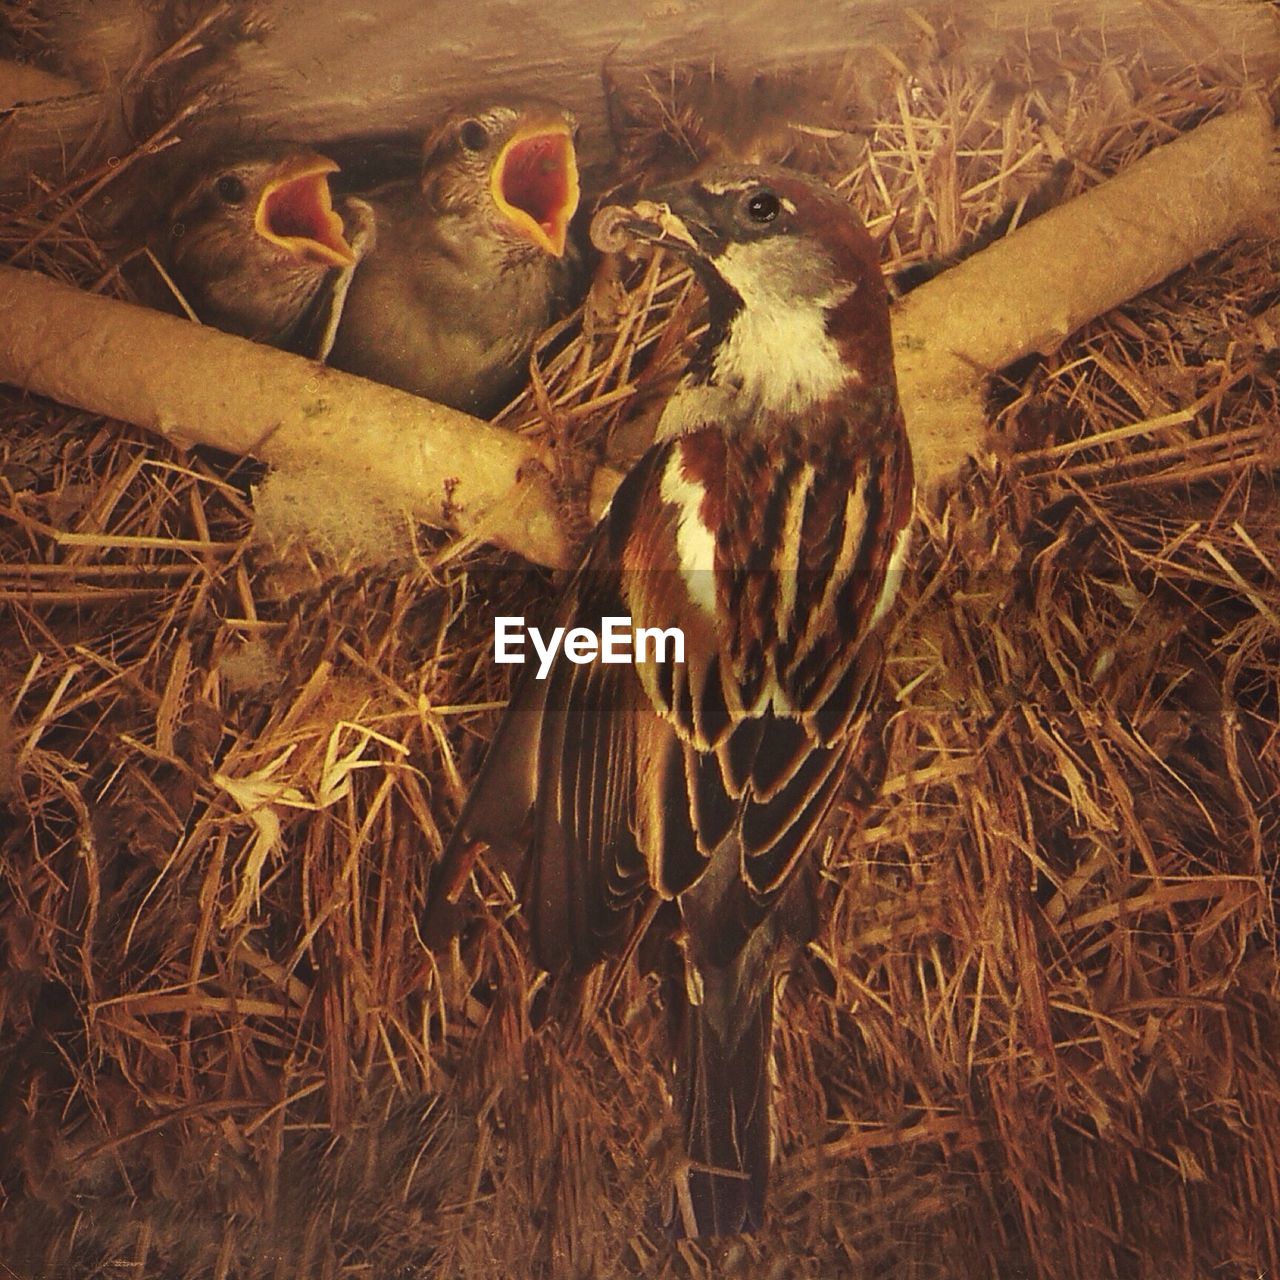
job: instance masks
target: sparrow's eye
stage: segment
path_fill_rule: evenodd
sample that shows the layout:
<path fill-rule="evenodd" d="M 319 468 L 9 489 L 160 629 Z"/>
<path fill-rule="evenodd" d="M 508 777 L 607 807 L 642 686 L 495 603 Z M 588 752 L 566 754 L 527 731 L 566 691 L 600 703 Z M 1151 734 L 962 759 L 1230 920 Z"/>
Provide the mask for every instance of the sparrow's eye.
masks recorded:
<path fill-rule="evenodd" d="M 460 126 L 458 135 L 462 146 L 469 151 L 476 152 L 484 150 L 489 142 L 489 135 L 487 129 L 478 119 L 468 119 Z"/>
<path fill-rule="evenodd" d="M 745 209 L 748 216 L 753 222 L 764 224 L 770 223 L 776 219 L 780 211 L 780 202 L 777 196 L 767 190 L 757 192 L 746 201 Z"/>
<path fill-rule="evenodd" d="M 224 174 L 218 178 L 215 184 L 215 190 L 219 198 L 228 205 L 239 205 L 244 201 L 247 191 L 245 184 L 240 178 L 233 174 Z"/>

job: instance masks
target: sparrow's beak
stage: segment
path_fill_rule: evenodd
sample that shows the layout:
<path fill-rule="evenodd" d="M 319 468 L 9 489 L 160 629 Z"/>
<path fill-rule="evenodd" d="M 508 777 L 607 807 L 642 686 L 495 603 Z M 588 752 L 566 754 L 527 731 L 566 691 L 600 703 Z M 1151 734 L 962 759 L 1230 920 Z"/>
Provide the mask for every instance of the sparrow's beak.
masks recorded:
<path fill-rule="evenodd" d="M 553 256 L 562 257 L 565 251 L 568 227 L 578 205 L 580 193 L 575 151 L 570 127 L 566 124 L 554 123 L 521 129 L 504 145 L 493 166 L 490 179 L 490 191 L 495 204 L 516 230 Z"/>
<path fill-rule="evenodd" d="M 317 155 L 304 155 L 290 159 L 264 187 L 255 212 L 255 230 L 264 239 L 284 249 L 301 261 L 307 260 L 333 266 L 348 267 L 354 263 L 355 255 L 344 234 L 343 221 L 333 208 L 328 176 L 340 168 L 333 160 Z"/>

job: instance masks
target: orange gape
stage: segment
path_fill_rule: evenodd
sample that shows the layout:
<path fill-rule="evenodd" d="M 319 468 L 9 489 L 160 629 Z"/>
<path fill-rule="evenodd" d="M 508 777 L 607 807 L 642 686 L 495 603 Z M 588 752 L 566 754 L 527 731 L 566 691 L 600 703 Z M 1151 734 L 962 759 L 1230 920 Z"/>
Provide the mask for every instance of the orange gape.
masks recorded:
<path fill-rule="evenodd" d="M 572 306 L 583 283 L 569 228 L 580 198 L 572 116 L 553 103 L 528 99 L 458 110 L 426 138 L 419 176 L 366 194 L 363 203 L 375 228 L 374 245 L 354 273 L 330 361 L 336 366 L 480 416 L 491 416 L 519 389 L 528 371 L 528 357 L 540 335 Z"/>

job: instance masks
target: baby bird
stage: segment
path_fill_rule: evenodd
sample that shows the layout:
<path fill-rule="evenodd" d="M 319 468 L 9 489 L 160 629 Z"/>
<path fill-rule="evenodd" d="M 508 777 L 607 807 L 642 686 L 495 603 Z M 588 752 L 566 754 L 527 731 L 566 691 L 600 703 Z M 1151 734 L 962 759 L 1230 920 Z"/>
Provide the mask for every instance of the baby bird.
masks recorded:
<path fill-rule="evenodd" d="M 309 150 L 292 148 L 232 159 L 205 169 L 172 207 L 168 226 L 167 261 L 174 282 L 197 318 L 220 329 L 315 358 L 324 358 L 338 283 L 358 260 L 339 212 L 334 207 L 328 179 L 339 167 L 329 158 Z"/>
<path fill-rule="evenodd" d="M 568 227 L 580 200 L 572 116 L 559 106 L 536 99 L 455 112 L 426 142 L 420 179 L 384 187 L 366 197 L 375 225 L 375 241 L 354 275 L 330 361 L 337 367 L 484 417 L 496 412 L 517 388 L 538 335 L 561 314 L 577 281 L 577 256 L 568 243 Z"/>

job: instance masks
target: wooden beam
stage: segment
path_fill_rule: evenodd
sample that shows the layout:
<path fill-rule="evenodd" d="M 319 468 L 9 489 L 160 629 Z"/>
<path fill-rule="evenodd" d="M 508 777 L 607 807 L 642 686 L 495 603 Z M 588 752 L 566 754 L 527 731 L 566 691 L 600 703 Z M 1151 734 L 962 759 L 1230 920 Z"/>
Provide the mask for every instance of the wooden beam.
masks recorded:
<path fill-rule="evenodd" d="M 988 0 L 958 4 L 924 0 L 906 12 L 899 0 L 717 0 L 662 4 L 649 0 L 541 0 L 536 4 L 481 0 L 468 4 L 424 4 L 419 0 L 276 0 L 269 32 L 237 47 L 216 74 L 226 93 L 228 118 L 241 128 L 315 141 L 392 129 L 423 130 L 447 104 L 507 92 L 536 92 L 558 99 L 575 110 L 584 124 L 585 161 L 591 164 L 605 148 L 601 73 L 606 63 L 619 76 L 699 62 L 748 72 L 847 59 L 850 66 L 884 67 L 883 48 L 928 56 L 930 28 L 957 41 L 956 57 L 993 61 L 1030 31 L 1052 29 L 1054 23 L 1105 30 L 1107 51 L 1118 56 L 1140 50 L 1153 68 L 1247 56 L 1260 76 L 1276 63 L 1275 19 L 1253 0 L 1223 0 L 1208 19 L 1201 4 L 1152 4 L 1147 0 Z"/>
<path fill-rule="evenodd" d="M 584 159 L 589 165 L 607 152 L 601 80 L 606 61 L 617 74 L 665 67 L 692 60 L 731 60 L 737 65 L 766 69 L 866 50 L 901 33 L 902 25 L 894 0 L 806 0 L 783 6 L 772 0 L 705 0 L 697 4 L 654 4 L 652 0 L 614 0 L 596 5 L 577 0 L 541 0 L 536 4 L 485 3 L 425 5 L 419 0 L 380 0 L 375 4 L 342 0 L 285 0 L 273 7 L 273 29 L 263 40 L 238 47 L 220 76 L 227 87 L 227 113 L 247 126 L 318 140 L 391 129 L 425 130 L 447 105 L 507 93 L 536 93 L 559 100 L 575 111 L 584 125 Z"/>
<path fill-rule="evenodd" d="M 1277 71 L 1280 49 L 1270 8 L 1253 0 L 1218 0 L 1210 17 L 1197 3 L 1152 3 L 1147 0 L 924 0 L 908 9 L 897 0 L 703 0 L 665 4 L 647 0 L 542 0 L 537 4 L 476 0 L 468 4 L 425 4 L 420 0 L 275 0 L 251 37 L 218 48 L 214 35 L 197 84 L 216 93 L 220 106 L 200 116 L 199 125 L 238 139 L 274 136 L 314 143 L 395 131 L 424 132 L 446 107 L 464 100 L 524 91 L 552 96 L 574 109 L 583 124 L 583 162 L 590 167 L 610 154 L 600 78 L 606 64 L 621 80 L 696 62 L 748 73 L 841 60 L 854 69 L 887 67 L 882 50 L 895 49 L 898 57 L 929 56 L 928 30 L 947 33 L 957 56 L 981 65 L 1026 42 L 1026 33 L 1059 25 L 1105 30 L 1106 48 L 1117 57 L 1139 51 L 1154 69 L 1224 59 L 1245 60 L 1260 79 Z M 163 0 L 93 0 L 93 4 L 55 6 L 58 18 L 51 34 L 68 69 L 96 92 L 41 105 L 0 108 L 0 194 L 23 190 L 32 172 L 60 184 L 66 162 L 95 130 L 104 130 L 94 161 L 129 146 L 119 99 L 147 89 L 147 80 L 129 81 L 161 45 L 159 30 L 169 25 Z M 180 62 L 168 70 L 193 91 L 190 69 Z"/>

